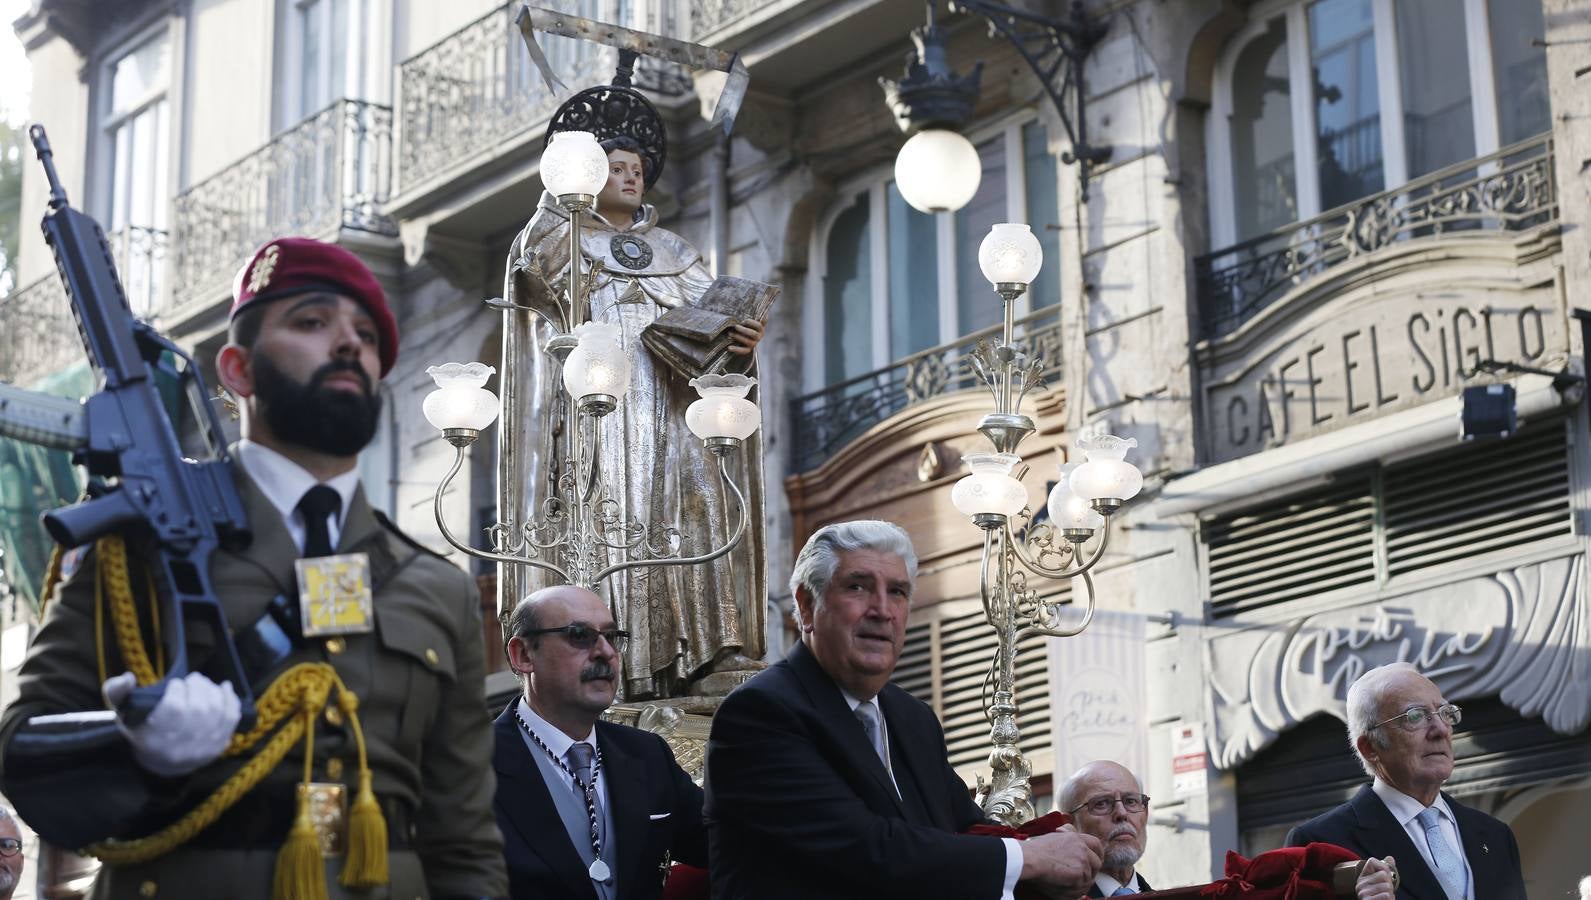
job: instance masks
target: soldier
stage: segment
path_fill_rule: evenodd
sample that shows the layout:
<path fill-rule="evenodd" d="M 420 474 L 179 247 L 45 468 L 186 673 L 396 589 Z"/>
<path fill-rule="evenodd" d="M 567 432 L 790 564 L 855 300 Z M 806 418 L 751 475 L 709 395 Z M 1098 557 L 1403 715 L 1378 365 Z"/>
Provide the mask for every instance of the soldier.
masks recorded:
<path fill-rule="evenodd" d="M 140 723 L 117 722 L 136 767 L 121 752 L 126 780 L 141 781 L 156 802 L 126 838 L 156 836 L 92 848 L 107 864 L 95 884 L 94 898 L 169 897 L 295 898 L 324 896 L 464 898 L 506 895 L 501 840 L 492 816 L 491 734 L 484 699 L 484 662 L 477 592 L 471 577 L 408 539 L 369 504 L 359 483 L 356 455 L 374 436 L 381 402 L 376 385 L 392 368 L 398 349 L 397 326 L 378 281 L 356 256 L 337 246 L 303 238 L 282 238 L 262 246 L 237 276 L 228 342 L 216 357 L 218 377 L 240 406 L 242 439 L 234 448 L 235 476 L 253 536 L 247 547 L 215 553 L 210 574 L 244 661 L 270 659 L 268 671 L 250 671 L 263 726 L 272 724 L 271 692 L 307 685 L 288 706 L 287 724 L 308 722 L 303 749 L 272 759 L 264 736 L 235 735 L 240 707 L 229 683 L 216 684 L 198 672 L 169 684 L 158 706 Z M 141 653 L 100 619 L 101 570 L 117 565 L 103 543 L 64 583 L 19 673 L 19 697 L 0 721 L 0 743 L 8 757 L 19 726 L 36 716 L 113 707 L 140 681 Z M 211 822 L 199 805 L 225 782 L 255 774 L 260 780 L 239 797 Z M 60 803 L 94 805 L 107 767 L 84 764 L 79 796 L 59 796 Z M 160 656 L 145 597 L 138 597 L 151 660 Z M 284 633 L 290 640 L 275 656 L 255 636 Z M 201 634 L 188 648 L 198 670 L 209 651 Z M 49 816 L 48 803 L 19 811 L 30 820 Z M 8 758 L 3 786 L 11 795 L 14 775 Z M 135 562 L 130 568 L 132 585 L 144 584 Z"/>

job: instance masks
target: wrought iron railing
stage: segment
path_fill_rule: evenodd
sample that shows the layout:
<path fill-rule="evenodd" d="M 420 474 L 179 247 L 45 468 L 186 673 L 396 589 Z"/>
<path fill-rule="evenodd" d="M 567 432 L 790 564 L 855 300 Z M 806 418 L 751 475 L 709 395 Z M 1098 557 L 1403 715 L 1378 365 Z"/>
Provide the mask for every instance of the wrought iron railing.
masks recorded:
<path fill-rule="evenodd" d="M 1465 161 L 1413 180 L 1395 189 L 1376 194 L 1195 260 L 1201 322 L 1206 338 L 1230 333 L 1293 288 L 1337 266 L 1402 241 L 1492 235 L 1499 231 L 1518 231 L 1554 221 L 1559 213 L 1553 170 L 1553 145 L 1550 135 L 1542 135 L 1479 158 Z"/>
<path fill-rule="evenodd" d="M 58 276 L 54 272 L 0 300 L 0 381 L 26 385 L 83 359 L 84 352 L 67 296 Z M 158 314 L 166 305 L 166 265 L 168 231 L 140 226 L 125 226 L 107 236 L 117 272 L 135 317 L 147 318 Z"/>
<path fill-rule="evenodd" d="M 399 170 L 401 189 L 405 191 L 550 118 L 559 98 L 547 89 L 531 60 L 513 19 L 522 4 L 517 0 L 502 6 L 403 62 L 398 69 L 401 88 Z M 579 87 L 611 76 L 615 57 L 605 46 L 551 35 L 538 36 L 553 71 L 570 87 Z"/>
<path fill-rule="evenodd" d="M 381 211 L 390 193 L 392 174 L 392 114 L 389 107 L 342 99 L 285 132 L 245 158 L 175 198 L 172 277 L 176 288 L 176 306 L 197 298 L 224 294 L 232 276 L 259 244 L 287 233 L 328 238 L 343 228 L 396 236 L 397 225 Z"/>
<path fill-rule="evenodd" d="M 109 234 L 107 239 L 116 262 L 117 271 L 134 316 L 151 317 L 163 311 L 168 302 L 167 262 L 170 236 L 167 230 L 135 225 L 128 225 Z"/>
<path fill-rule="evenodd" d="M 26 386 L 82 357 L 83 351 L 65 291 L 58 277 L 53 272 L 0 300 L 0 381 Z"/>
<path fill-rule="evenodd" d="M 769 0 L 689 0 L 691 33 L 692 39 L 699 39 L 706 35 L 719 30 L 749 15 L 759 8 L 769 5 Z"/>
<path fill-rule="evenodd" d="M 967 353 L 981 341 L 998 339 L 1002 325 L 975 331 L 955 341 L 906 356 L 890 365 L 797 398 L 793 405 L 793 470 L 800 473 L 817 467 L 843 446 L 893 414 L 928 399 L 982 386 Z M 1058 307 L 1050 306 L 1016 320 L 1018 350 L 1043 361 L 1052 379 L 1061 361 L 1061 331 Z"/>

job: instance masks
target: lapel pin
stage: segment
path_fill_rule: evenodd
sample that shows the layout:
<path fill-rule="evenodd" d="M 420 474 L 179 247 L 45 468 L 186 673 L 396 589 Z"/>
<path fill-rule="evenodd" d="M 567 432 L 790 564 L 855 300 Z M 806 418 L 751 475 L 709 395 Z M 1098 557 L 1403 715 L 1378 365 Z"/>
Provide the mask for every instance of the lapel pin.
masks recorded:
<path fill-rule="evenodd" d="M 1481 850 L 1485 853 L 1489 853 L 1489 847 L 1483 842 Z"/>

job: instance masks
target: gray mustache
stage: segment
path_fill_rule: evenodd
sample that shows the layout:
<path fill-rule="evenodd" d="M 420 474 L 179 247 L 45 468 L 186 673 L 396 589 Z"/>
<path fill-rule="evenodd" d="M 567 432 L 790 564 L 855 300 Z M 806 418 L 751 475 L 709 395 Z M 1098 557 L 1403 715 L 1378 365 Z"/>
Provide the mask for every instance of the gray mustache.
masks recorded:
<path fill-rule="evenodd" d="M 583 668 L 580 674 L 581 682 L 587 682 L 601 679 L 616 680 L 616 672 L 612 665 L 604 661 L 597 661 Z"/>

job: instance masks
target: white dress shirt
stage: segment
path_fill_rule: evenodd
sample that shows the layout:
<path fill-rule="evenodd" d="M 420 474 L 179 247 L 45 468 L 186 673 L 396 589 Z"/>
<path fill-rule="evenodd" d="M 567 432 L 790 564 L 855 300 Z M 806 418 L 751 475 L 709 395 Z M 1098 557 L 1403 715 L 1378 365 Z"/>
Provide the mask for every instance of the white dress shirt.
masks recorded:
<path fill-rule="evenodd" d="M 1024 862 L 1024 858 L 1020 841 L 1010 838 L 1001 838 L 1006 851 L 1005 875 L 1000 900 L 1014 900 L 1014 889 L 1020 877 Z M 841 693 L 853 714 L 863 702 L 871 703 L 878 709 L 881 737 L 886 753 L 889 753 L 888 723 L 874 697 L 864 702 L 841 687 Z M 891 766 L 886 768 L 893 782 L 894 774 Z M 898 781 L 896 783 L 897 794 L 899 792 Z"/>
<path fill-rule="evenodd" d="M 1136 893 L 1144 891 L 1135 872 L 1126 883 L 1118 881 L 1108 874 L 1102 872 L 1097 875 L 1094 883 L 1104 897 L 1110 897 L 1120 888 L 1124 886 Z"/>
<path fill-rule="evenodd" d="M 1416 818 L 1425 808 L 1419 801 L 1403 793 L 1377 777 L 1373 782 L 1372 789 L 1403 828 L 1433 874 L 1437 871 L 1429 846 L 1424 828 Z M 1439 827 L 1445 840 L 1465 865 L 1467 889 L 1464 900 L 1476 900 L 1473 873 L 1465 853 L 1454 815 L 1440 792 L 1432 806 L 1439 814 Z"/>
<path fill-rule="evenodd" d="M 260 444 L 244 439 L 237 446 L 235 454 L 239 462 L 280 514 L 294 543 L 302 554 L 306 538 L 306 526 L 297 507 L 304 494 L 318 484 L 323 483 L 335 490 L 342 499 L 341 508 L 336 515 L 328 517 L 328 531 L 331 545 L 336 546 L 359 483 L 358 467 L 324 482 L 319 482 L 311 473 L 278 452 Z"/>
<path fill-rule="evenodd" d="M 570 747 L 578 741 L 547 722 L 534 711 L 522 695 L 518 701 L 518 711 L 523 720 L 565 767 L 569 765 L 567 754 Z M 596 794 L 604 810 L 608 810 L 607 774 L 605 765 L 596 775 Z M 594 726 L 590 733 L 579 740 L 589 744 L 595 749 L 600 748 Z M 528 736 L 522 735 L 530 752 L 543 757 L 546 753 L 531 741 Z M 572 776 L 568 782 L 568 790 L 574 790 Z"/>

